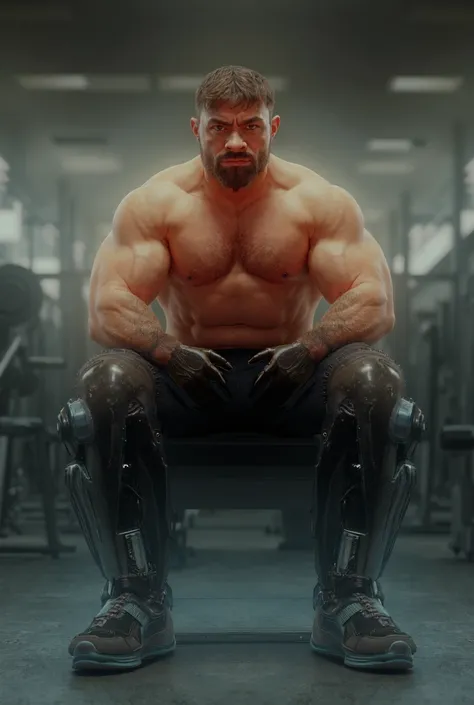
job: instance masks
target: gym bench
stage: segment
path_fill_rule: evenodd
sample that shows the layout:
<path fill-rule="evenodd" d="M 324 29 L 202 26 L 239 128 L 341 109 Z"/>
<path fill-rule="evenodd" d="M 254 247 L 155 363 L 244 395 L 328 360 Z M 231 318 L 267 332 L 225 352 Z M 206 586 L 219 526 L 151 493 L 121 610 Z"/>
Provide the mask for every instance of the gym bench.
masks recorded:
<path fill-rule="evenodd" d="M 311 512 L 315 472 L 320 437 L 304 439 L 291 439 L 260 435 L 220 434 L 202 438 L 166 440 L 164 444 L 165 455 L 169 468 L 171 504 L 177 513 L 190 508 L 209 509 L 297 509 L 303 512 Z M 281 632 L 179 633 L 178 638 L 180 644 L 213 643 L 289 643 L 309 641 L 309 632 Z"/>

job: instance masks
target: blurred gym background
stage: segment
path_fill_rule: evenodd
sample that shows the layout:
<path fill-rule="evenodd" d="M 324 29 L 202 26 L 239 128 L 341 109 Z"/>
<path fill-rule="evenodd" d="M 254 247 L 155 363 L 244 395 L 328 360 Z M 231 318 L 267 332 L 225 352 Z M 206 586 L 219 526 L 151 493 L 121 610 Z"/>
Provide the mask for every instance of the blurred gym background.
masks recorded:
<path fill-rule="evenodd" d="M 96 698 L 97 683 L 69 685 L 67 642 L 97 611 L 101 582 L 84 545 L 64 491 L 63 472 L 67 459 L 55 432 L 57 412 L 72 393 L 75 372 L 96 350 L 87 337 L 86 304 L 91 263 L 121 198 L 158 171 L 196 155 L 196 145 L 189 129 L 194 90 L 205 73 L 224 64 L 242 64 L 263 72 L 274 85 L 282 126 L 273 150 L 278 156 L 306 165 L 354 194 L 364 211 L 367 227 L 383 246 L 393 274 L 396 298 L 397 330 L 382 344 L 405 368 L 409 391 L 425 412 L 429 431 L 418 452 L 419 483 L 385 581 L 389 608 L 403 627 L 411 629 L 421 649 L 418 681 L 384 680 L 387 696 L 401 703 L 467 702 L 474 623 L 471 598 L 474 572 L 472 454 L 474 446 L 474 155 L 474 6 L 467 0 L 305 0 L 234 3 L 132 0 L 97 3 L 89 0 L 2 0 L 0 4 L 0 605 L 0 700 L 8 705 L 79 702 Z M 101 682 L 101 703 L 114 702 L 119 688 L 134 689 L 129 702 L 147 703 L 150 690 L 164 702 L 194 703 L 197 690 L 205 692 L 206 702 L 306 703 L 377 702 L 378 681 L 314 659 L 301 644 L 311 626 L 313 575 L 308 488 L 309 448 L 258 446 L 236 449 L 171 448 L 171 469 L 180 499 L 176 507 L 172 573 L 177 631 L 183 634 L 184 655 L 118 681 L 116 677 Z M 274 644 L 283 633 L 286 645 Z"/>

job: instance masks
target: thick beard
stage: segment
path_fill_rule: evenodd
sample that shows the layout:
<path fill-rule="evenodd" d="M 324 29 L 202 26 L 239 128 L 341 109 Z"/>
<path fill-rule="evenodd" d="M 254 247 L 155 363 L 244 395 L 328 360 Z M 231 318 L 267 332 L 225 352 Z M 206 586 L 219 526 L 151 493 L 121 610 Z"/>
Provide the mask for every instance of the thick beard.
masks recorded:
<path fill-rule="evenodd" d="M 218 160 L 214 159 L 211 155 L 205 154 L 201 148 L 201 156 L 205 170 L 223 186 L 231 189 L 235 192 L 246 187 L 266 168 L 269 158 L 269 151 L 265 149 L 261 150 L 256 156 L 255 160 L 250 164 L 245 166 L 225 167 L 221 166 Z"/>

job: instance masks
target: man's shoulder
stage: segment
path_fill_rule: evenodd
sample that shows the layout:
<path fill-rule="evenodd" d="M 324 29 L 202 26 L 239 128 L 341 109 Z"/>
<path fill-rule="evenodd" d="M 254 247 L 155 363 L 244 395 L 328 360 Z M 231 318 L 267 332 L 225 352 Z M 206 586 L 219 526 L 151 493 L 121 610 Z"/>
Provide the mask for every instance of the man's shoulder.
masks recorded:
<path fill-rule="evenodd" d="M 188 193 L 194 189 L 200 182 L 202 178 L 203 169 L 200 157 L 196 157 L 188 161 L 170 166 L 153 175 L 141 188 L 159 194 L 171 194 Z"/>
<path fill-rule="evenodd" d="M 310 214 L 314 208 L 319 208 L 322 203 L 327 203 L 333 196 L 335 191 L 341 190 L 319 174 L 313 170 L 303 165 L 278 158 L 272 159 L 272 172 L 275 182 L 281 187 L 288 192 L 293 201 L 295 198 L 303 209 L 308 210 Z"/>
<path fill-rule="evenodd" d="M 360 209 L 358 204 L 354 197 L 345 189 L 340 186 L 330 182 L 311 171 L 303 177 L 297 188 L 298 197 L 308 210 L 315 217 L 318 222 L 328 219 L 332 221 L 345 213 L 351 212 L 355 216 L 360 217 Z"/>
<path fill-rule="evenodd" d="M 185 190 L 189 186 L 189 182 L 199 180 L 202 176 L 203 169 L 202 162 L 200 157 L 194 157 L 193 159 L 166 167 L 152 176 L 144 185 L 151 184 L 171 184 L 179 187 Z"/>
<path fill-rule="evenodd" d="M 287 186 L 290 193 L 294 197 L 309 223 L 318 227 L 327 225 L 328 227 L 341 219 L 347 217 L 358 220 L 362 218 L 359 206 L 351 194 L 343 188 L 329 181 L 314 171 L 304 166 L 279 159 L 275 164 L 275 172 L 286 175 Z"/>
<path fill-rule="evenodd" d="M 155 174 L 144 183 L 127 194 L 120 204 L 118 210 L 133 213 L 137 216 L 161 219 L 192 191 L 199 178 L 198 165 L 195 159 L 185 163 L 169 167 Z"/>

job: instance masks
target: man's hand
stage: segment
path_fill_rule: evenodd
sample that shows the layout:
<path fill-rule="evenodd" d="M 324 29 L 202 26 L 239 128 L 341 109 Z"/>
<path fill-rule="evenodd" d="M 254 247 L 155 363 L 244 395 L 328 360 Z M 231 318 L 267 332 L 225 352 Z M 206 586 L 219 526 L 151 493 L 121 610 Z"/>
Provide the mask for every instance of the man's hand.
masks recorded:
<path fill-rule="evenodd" d="M 225 378 L 222 372 L 232 370 L 230 363 L 212 350 L 206 350 L 179 344 L 175 347 L 167 364 L 166 368 L 172 380 L 187 393 L 190 398 L 199 405 L 220 401 L 228 392 Z M 212 386 L 211 382 L 217 383 L 217 387 Z"/>
<path fill-rule="evenodd" d="M 315 370 L 315 364 L 308 349 L 304 344 L 297 342 L 296 343 L 270 348 L 258 353 L 249 360 L 249 364 L 267 360 L 269 362 L 256 379 L 252 396 L 266 403 L 281 406 L 291 397 L 294 392 L 306 384 L 312 376 Z"/>

